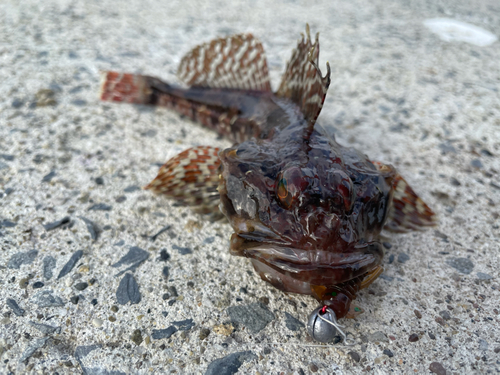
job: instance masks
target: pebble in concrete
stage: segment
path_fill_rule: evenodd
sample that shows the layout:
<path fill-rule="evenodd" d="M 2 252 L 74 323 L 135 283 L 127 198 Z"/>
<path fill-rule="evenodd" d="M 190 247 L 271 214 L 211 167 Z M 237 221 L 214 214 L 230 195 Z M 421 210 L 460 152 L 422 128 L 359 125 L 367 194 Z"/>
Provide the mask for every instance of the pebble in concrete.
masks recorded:
<path fill-rule="evenodd" d="M 7 267 L 11 269 L 20 269 L 21 265 L 27 264 L 31 264 L 35 259 L 39 251 L 35 250 L 31 250 L 27 252 L 20 252 L 13 255 L 10 259 L 7 264 Z"/>
<path fill-rule="evenodd" d="M 45 337 L 43 338 L 37 339 L 32 341 L 25 350 L 19 360 L 20 363 L 23 362 L 32 356 L 36 351 L 44 346 L 50 337 Z"/>
<path fill-rule="evenodd" d="M 141 300 L 141 296 L 138 285 L 135 279 L 131 274 L 127 273 L 122 279 L 117 290 L 116 294 L 117 300 L 119 304 L 124 305 L 130 301 L 132 305 L 133 304 L 138 304 Z"/>
<path fill-rule="evenodd" d="M 61 331 L 61 327 L 57 327 L 48 325 L 46 324 L 38 323 L 31 321 L 27 323 L 42 333 L 46 335 L 49 335 L 55 333 L 59 334 Z"/>
<path fill-rule="evenodd" d="M 171 322 L 173 323 L 172 324 L 176 326 L 179 330 L 189 330 L 196 325 L 195 324 L 193 321 L 193 319 L 185 319 L 187 320 Z"/>
<path fill-rule="evenodd" d="M 88 208 L 88 211 L 93 211 L 91 210 L 98 211 L 110 211 L 112 210 L 112 206 L 102 203 L 97 203 L 99 204 L 95 204 Z"/>
<path fill-rule="evenodd" d="M 211 363 L 206 370 L 205 375 L 231 375 L 237 373 L 239 369 L 244 362 L 253 360 L 258 358 L 252 351 L 245 351 L 243 352 L 237 352 L 216 360 Z"/>
<path fill-rule="evenodd" d="M 407 262 L 410 258 L 408 254 L 404 253 L 401 253 L 399 254 L 397 259 L 399 263 L 403 263 Z"/>
<path fill-rule="evenodd" d="M 429 370 L 433 373 L 437 374 L 438 375 L 446 375 L 447 373 L 445 369 L 441 363 L 437 362 L 432 362 L 429 366 Z"/>
<path fill-rule="evenodd" d="M 162 339 L 165 338 L 170 338 L 176 331 L 177 333 L 177 329 L 175 326 L 171 326 L 165 329 L 153 330 L 152 333 L 151 337 L 156 340 Z"/>
<path fill-rule="evenodd" d="M 56 265 L 56 260 L 54 257 L 50 256 L 46 256 L 43 260 L 43 274 L 45 279 L 48 280 L 52 278 L 53 276 L 53 272 L 52 272 Z"/>
<path fill-rule="evenodd" d="M 255 303 L 251 304 L 238 306 L 230 306 L 227 310 L 228 315 L 230 316 L 231 322 L 244 325 L 252 333 L 256 333 L 264 329 L 266 325 L 270 322 L 275 319 L 275 315 L 270 311 L 261 303 Z"/>
<path fill-rule="evenodd" d="M 42 291 L 36 294 L 31 298 L 31 302 L 37 304 L 40 308 L 47 307 L 55 307 L 64 306 L 65 302 L 59 297 L 54 295 L 52 290 L 47 290 L 46 291 Z"/>
<path fill-rule="evenodd" d="M 58 279 L 60 279 L 68 274 L 74 267 L 83 255 L 83 250 L 77 250 L 71 257 L 61 270 L 58 276 Z"/>
<path fill-rule="evenodd" d="M 466 258 L 448 258 L 446 261 L 447 264 L 454 268 L 459 272 L 465 274 L 469 274 L 473 271 L 474 265 L 470 259 Z"/>
<path fill-rule="evenodd" d="M 10 298 L 5 302 L 7 302 L 7 306 L 8 306 L 11 308 L 15 315 L 20 316 L 24 316 L 25 312 L 25 310 L 19 307 L 19 306 L 15 300 Z"/>
<path fill-rule="evenodd" d="M 192 253 L 192 249 L 188 247 L 180 247 L 176 245 L 173 245 L 172 248 L 176 250 L 177 250 L 180 255 L 187 255 Z"/>
<path fill-rule="evenodd" d="M 373 333 L 369 335 L 368 336 L 368 340 L 371 342 L 389 342 L 388 338 L 386 336 L 383 332 L 379 331 L 377 331 Z"/>
<path fill-rule="evenodd" d="M 286 320 L 285 319 L 285 324 L 288 329 L 292 331 L 297 331 L 306 326 L 299 320 L 287 312 L 284 312 Z"/>
<path fill-rule="evenodd" d="M 129 271 L 133 271 L 139 267 L 143 262 L 147 260 L 149 256 L 148 252 L 138 247 L 134 246 L 129 249 L 128 253 L 123 256 L 119 261 L 112 265 L 113 269 L 124 265 L 133 264 L 126 269 L 119 272 L 114 276 L 120 276 L 124 273 Z"/>
<path fill-rule="evenodd" d="M 65 217 L 59 220 L 44 225 L 44 227 L 46 231 L 50 231 L 58 228 L 70 222 L 70 217 L 68 216 Z"/>
<path fill-rule="evenodd" d="M 482 272 L 477 272 L 477 278 L 480 280 L 489 280 L 494 278 L 490 275 Z"/>
<path fill-rule="evenodd" d="M 98 239 L 99 233 L 98 226 L 92 221 L 84 217 L 80 216 L 79 218 L 86 224 L 86 227 L 90 235 L 92 240 L 96 241 Z"/>

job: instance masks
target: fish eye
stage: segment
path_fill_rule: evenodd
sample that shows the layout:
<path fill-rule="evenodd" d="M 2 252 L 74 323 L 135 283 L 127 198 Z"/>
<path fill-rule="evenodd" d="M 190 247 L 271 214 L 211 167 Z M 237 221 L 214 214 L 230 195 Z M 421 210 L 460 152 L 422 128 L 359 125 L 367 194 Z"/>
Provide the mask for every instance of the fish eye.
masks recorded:
<path fill-rule="evenodd" d="M 286 209 L 290 208 L 293 204 L 298 198 L 305 187 L 307 187 L 307 181 L 304 176 L 300 168 L 296 167 L 292 167 L 280 173 L 277 178 L 276 183 L 276 195 L 281 206 Z"/>

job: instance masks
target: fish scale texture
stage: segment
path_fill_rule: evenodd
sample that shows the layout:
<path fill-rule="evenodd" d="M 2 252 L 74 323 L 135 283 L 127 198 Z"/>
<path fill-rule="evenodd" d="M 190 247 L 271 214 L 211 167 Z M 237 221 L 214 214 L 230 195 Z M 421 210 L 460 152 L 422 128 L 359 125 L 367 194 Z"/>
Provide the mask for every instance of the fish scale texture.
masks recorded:
<path fill-rule="evenodd" d="M 223 369 L 229 373 L 356 374 L 364 370 L 376 373 L 477 373 L 498 372 L 499 333 L 500 147 L 500 42 L 484 46 L 442 39 L 423 24 L 426 19 L 451 18 L 497 33 L 500 28 L 500 7 L 496 1 L 429 3 L 398 1 L 320 1 L 307 3 L 283 1 L 230 2 L 172 1 L 159 3 L 96 1 L 78 3 L 66 1 L 28 1 L 0 3 L 0 231 L 0 373 L 167 373 L 198 374 Z M 246 259 L 228 255 L 230 227 L 223 222 L 208 222 L 188 209 L 141 189 L 154 178 L 160 165 L 186 149 L 204 145 L 228 149 L 231 143 L 166 109 L 98 101 L 101 71 L 121 71 L 158 77 L 167 82 L 181 83 L 175 76 L 182 57 L 196 45 L 218 37 L 251 33 L 263 43 L 273 90 L 277 89 L 288 60 L 307 21 L 320 34 L 321 48 L 319 67 L 331 66 L 331 84 L 318 122 L 333 133 L 340 144 L 357 148 L 374 160 L 394 165 L 419 196 L 439 215 L 440 225 L 428 231 L 388 236 L 382 276 L 359 295 L 356 303 L 364 312 L 354 320 L 343 320 L 346 332 L 357 342 L 352 348 L 338 344 L 316 347 L 302 326 L 295 330 L 288 328 L 289 315 L 304 323 L 317 304 L 312 297 L 281 293 L 262 281 Z M 135 246 L 151 254 L 143 263 L 120 275 L 129 265 L 112 268 Z M 117 291 L 124 277 L 137 283 L 135 303 L 118 304 Z M 36 249 L 36 257 L 25 257 L 18 268 L 8 266 L 10 259 L 18 259 Z M 236 306 L 246 307 L 234 322 L 229 313 Z M 42 332 L 32 322 L 56 327 L 52 333 Z M 24 313 L 17 316 L 6 301 L 12 299 Z M 167 338 L 154 339 L 153 332 L 174 332 Z M 80 249 L 83 253 L 76 263 L 65 266 Z M 256 319 L 261 331 L 251 333 Z M 88 230 L 87 221 L 93 222 L 93 234 Z M 58 280 L 61 269 L 70 270 Z M 84 291 L 74 287 L 87 282 Z M 178 325 L 191 319 L 193 324 Z"/>

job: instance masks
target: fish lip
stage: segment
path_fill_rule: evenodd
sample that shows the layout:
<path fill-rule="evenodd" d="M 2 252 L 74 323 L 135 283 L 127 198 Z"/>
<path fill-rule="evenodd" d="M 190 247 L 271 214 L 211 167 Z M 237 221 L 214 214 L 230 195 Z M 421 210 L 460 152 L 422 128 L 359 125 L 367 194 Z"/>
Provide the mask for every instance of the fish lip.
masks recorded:
<path fill-rule="evenodd" d="M 232 254 L 246 257 L 262 263 L 272 268 L 279 273 L 301 281 L 305 281 L 315 285 L 335 285 L 349 280 L 364 274 L 381 263 L 383 256 L 383 250 L 380 242 L 350 244 L 338 252 L 333 249 L 303 249 L 276 239 L 268 241 L 262 238 L 258 240 L 252 237 L 245 236 L 246 233 L 233 233 L 230 250 Z"/>
<path fill-rule="evenodd" d="M 356 263 L 362 254 L 370 254 L 369 247 L 381 245 L 378 241 L 370 242 L 361 242 L 344 246 L 340 249 L 330 248 L 325 249 L 320 247 L 308 249 L 283 240 L 278 237 L 267 237 L 261 232 L 241 232 L 232 234 L 231 243 L 231 250 L 237 252 L 244 253 L 244 256 L 254 258 L 272 258 L 278 260 L 290 262 L 299 265 L 307 265 L 312 263 L 316 265 L 325 265 L 334 263 L 338 265 L 347 265 Z"/>

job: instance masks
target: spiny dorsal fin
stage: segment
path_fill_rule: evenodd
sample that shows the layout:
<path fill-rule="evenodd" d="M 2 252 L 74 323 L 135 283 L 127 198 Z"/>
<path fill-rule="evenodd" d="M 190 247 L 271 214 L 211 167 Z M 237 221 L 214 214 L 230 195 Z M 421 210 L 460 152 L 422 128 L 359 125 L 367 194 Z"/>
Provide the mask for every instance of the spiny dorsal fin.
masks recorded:
<path fill-rule="evenodd" d="M 410 230 L 420 230 L 437 225 L 438 221 L 436 215 L 418 195 L 414 191 L 406 181 L 392 166 L 377 162 L 372 162 L 380 172 L 385 173 L 389 176 L 388 180 L 392 186 L 394 192 L 393 194 L 392 205 L 389 210 L 388 217 L 384 229 L 393 232 L 406 232 Z"/>
<path fill-rule="evenodd" d="M 216 88 L 226 88 L 264 91 L 271 92 L 267 63 L 262 43 L 251 34 L 240 34 L 229 37 L 216 39 L 196 47 L 187 54 L 181 61 L 177 73 L 180 79 L 190 86 L 196 86 Z"/>
<path fill-rule="evenodd" d="M 298 43 L 297 48 L 292 52 L 292 56 L 283 75 L 281 84 L 276 94 L 277 96 L 289 99 L 299 106 L 304 116 L 310 122 L 310 126 L 314 124 L 322 108 L 330 82 L 330 68 L 327 62 L 327 75 L 323 78 L 318 67 L 319 51 L 319 32 L 316 36 L 314 44 L 311 42 L 309 25 L 306 25 L 306 40 L 302 34 L 302 38 Z"/>
<path fill-rule="evenodd" d="M 218 208 L 220 196 L 217 190 L 220 160 L 218 156 L 220 149 L 215 147 L 205 146 L 198 146 L 184 151 L 167 161 L 160 169 L 156 178 L 143 188 L 151 191 L 157 194 L 162 194 L 170 198 L 174 198 L 177 202 L 183 205 L 190 206 L 196 213 L 210 214 L 216 218 L 221 215 Z"/>

